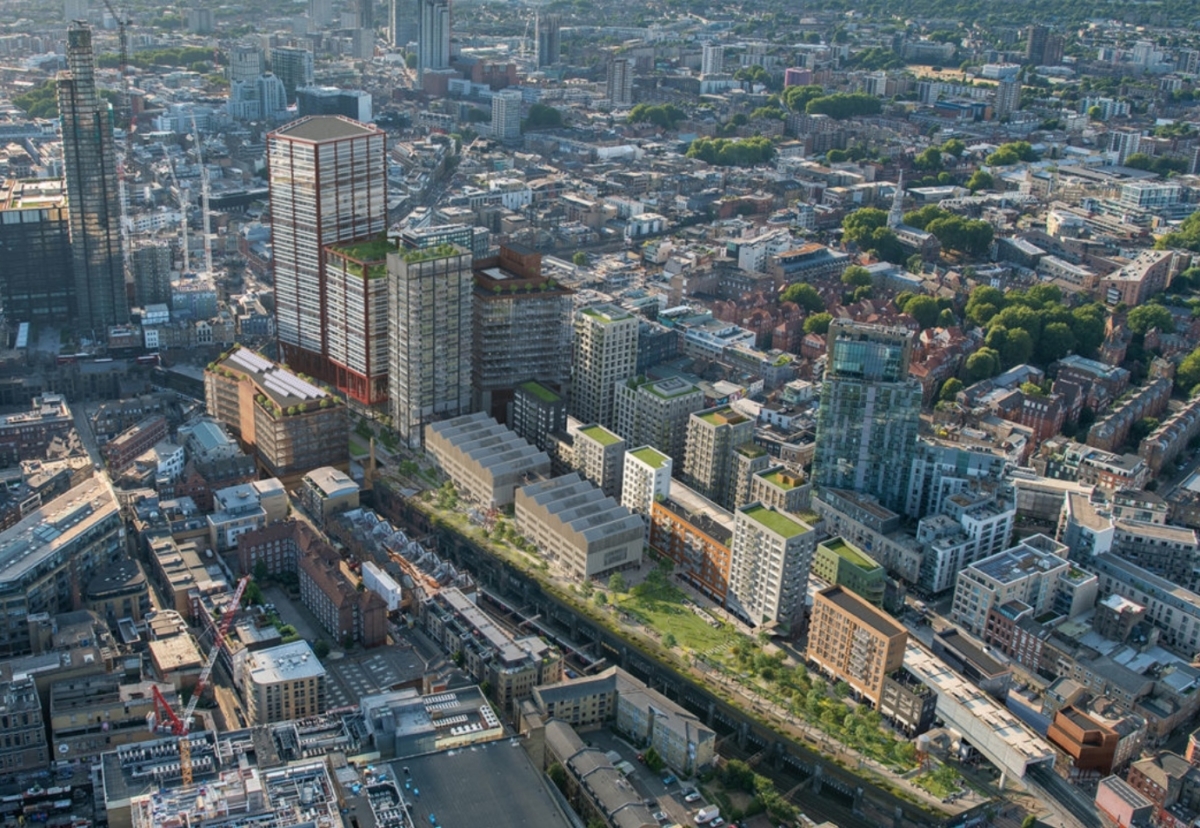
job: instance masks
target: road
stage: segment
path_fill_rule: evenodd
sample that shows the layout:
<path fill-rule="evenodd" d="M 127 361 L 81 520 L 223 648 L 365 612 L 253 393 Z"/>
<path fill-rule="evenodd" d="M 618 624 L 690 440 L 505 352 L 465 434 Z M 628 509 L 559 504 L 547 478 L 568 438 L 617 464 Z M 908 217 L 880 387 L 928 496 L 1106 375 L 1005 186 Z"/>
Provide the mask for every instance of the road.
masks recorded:
<path fill-rule="evenodd" d="M 88 419 L 88 410 L 82 405 L 77 405 L 72 408 L 73 418 L 82 443 L 96 469 L 99 470 L 103 468 L 103 459 Z"/>

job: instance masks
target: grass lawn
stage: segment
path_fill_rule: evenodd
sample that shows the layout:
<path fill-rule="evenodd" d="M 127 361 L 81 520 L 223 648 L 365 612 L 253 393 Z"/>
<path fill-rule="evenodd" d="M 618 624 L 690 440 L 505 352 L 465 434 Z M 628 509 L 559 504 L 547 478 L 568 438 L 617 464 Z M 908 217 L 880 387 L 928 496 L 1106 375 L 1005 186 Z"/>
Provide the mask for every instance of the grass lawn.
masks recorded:
<path fill-rule="evenodd" d="M 958 773 L 944 766 L 937 770 L 921 774 L 913 778 L 912 783 L 922 788 L 937 798 L 944 798 L 958 790 Z"/>
<path fill-rule="evenodd" d="M 349 439 L 349 445 L 351 456 L 358 456 L 367 455 L 369 452 L 369 446 L 359 439 L 352 435 Z"/>
<path fill-rule="evenodd" d="M 649 581 L 636 587 L 629 593 L 621 596 L 616 602 L 618 607 L 644 624 L 654 629 L 660 636 L 669 633 L 675 636 L 678 646 L 698 652 L 707 652 L 717 648 L 727 649 L 735 644 L 741 637 L 734 629 L 724 624 L 714 627 L 695 613 L 687 603 L 683 592 L 669 583 Z"/>

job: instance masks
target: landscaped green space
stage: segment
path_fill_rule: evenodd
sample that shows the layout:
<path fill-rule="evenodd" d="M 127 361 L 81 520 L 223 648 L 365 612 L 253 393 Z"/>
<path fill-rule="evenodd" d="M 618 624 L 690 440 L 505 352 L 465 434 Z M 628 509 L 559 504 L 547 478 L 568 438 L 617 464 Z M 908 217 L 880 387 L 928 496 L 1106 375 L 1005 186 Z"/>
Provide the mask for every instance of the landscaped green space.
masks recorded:
<path fill-rule="evenodd" d="M 677 646 L 697 652 L 726 651 L 743 637 L 733 628 L 718 621 L 716 627 L 692 610 L 684 593 L 669 582 L 661 570 L 657 569 L 648 575 L 646 581 L 633 587 L 629 593 L 621 595 L 614 600 L 618 608 L 654 630 L 662 637 L 672 635 Z"/>
<path fill-rule="evenodd" d="M 856 548 L 841 538 L 835 538 L 823 543 L 823 545 L 845 560 L 862 569 L 874 569 L 878 567 L 877 563 L 863 554 Z"/>
<path fill-rule="evenodd" d="M 745 510 L 743 513 L 768 529 L 788 539 L 811 529 L 793 520 L 784 514 L 759 505 Z"/>
<path fill-rule="evenodd" d="M 362 456 L 369 453 L 369 446 L 361 440 L 352 435 L 349 439 L 350 456 Z"/>
<path fill-rule="evenodd" d="M 386 259 L 387 253 L 398 249 L 384 235 L 376 238 L 351 244 L 338 245 L 337 250 L 356 260 L 364 262 L 374 262 Z"/>
<path fill-rule="evenodd" d="M 962 779 L 960 775 L 952 766 L 942 765 L 934 770 L 923 773 L 913 779 L 913 783 L 927 791 L 933 796 L 943 799 L 959 790 L 960 783 Z"/>
<path fill-rule="evenodd" d="M 669 459 L 665 455 L 650 447 L 645 447 L 630 453 L 636 458 L 652 468 L 657 469 L 663 467 Z"/>
<path fill-rule="evenodd" d="M 552 403 L 559 401 L 561 397 L 540 383 L 532 381 L 521 384 L 520 388 L 532 394 L 543 402 Z"/>
<path fill-rule="evenodd" d="M 605 447 L 621 442 L 621 438 L 599 425 L 589 427 L 580 429 L 580 434 L 584 435 Z"/>

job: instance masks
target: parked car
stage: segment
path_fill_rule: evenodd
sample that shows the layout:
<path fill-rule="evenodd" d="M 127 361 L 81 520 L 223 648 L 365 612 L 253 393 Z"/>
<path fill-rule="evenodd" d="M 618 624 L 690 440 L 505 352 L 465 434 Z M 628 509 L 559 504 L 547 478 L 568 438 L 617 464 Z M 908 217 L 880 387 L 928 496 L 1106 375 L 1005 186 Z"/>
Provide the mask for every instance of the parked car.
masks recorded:
<path fill-rule="evenodd" d="M 701 799 L 701 795 L 698 791 L 692 790 L 686 793 L 684 797 L 684 801 L 688 803 L 693 803 L 698 801 Z"/>
<path fill-rule="evenodd" d="M 667 822 L 669 818 L 667 814 L 663 811 L 659 811 L 653 814 L 653 818 L 658 822 L 663 823 Z"/>
<path fill-rule="evenodd" d="M 678 781 L 676 776 L 672 774 L 667 774 L 662 777 L 662 781 L 664 785 L 668 786 Z"/>

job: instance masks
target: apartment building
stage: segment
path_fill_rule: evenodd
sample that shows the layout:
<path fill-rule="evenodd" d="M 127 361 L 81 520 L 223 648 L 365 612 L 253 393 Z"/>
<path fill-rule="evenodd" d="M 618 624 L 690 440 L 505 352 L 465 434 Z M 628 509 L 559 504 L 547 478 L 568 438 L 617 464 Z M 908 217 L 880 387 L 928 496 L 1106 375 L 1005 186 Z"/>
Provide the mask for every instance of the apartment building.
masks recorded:
<path fill-rule="evenodd" d="M 326 672 L 307 641 L 302 640 L 258 651 L 247 651 L 246 660 L 241 669 L 243 699 L 246 705 L 247 717 L 253 724 L 263 725 L 300 719 L 324 712 L 326 705 Z"/>
<path fill-rule="evenodd" d="M 781 511 L 796 513 L 807 510 L 810 504 L 811 486 L 805 485 L 804 474 L 782 466 L 771 466 L 751 474 L 747 502 L 760 502 Z"/>
<path fill-rule="evenodd" d="M 903 668 L 907 636 L 903 628 L 890 617 L 844 587 L 832 586 L 816 592 L 809 626 L 807 659 L 836 681 L 846 681 L 855 692 L 878 708 L 882 699 L 885 678 Z"/>
<path fill-rule="evenodd" d="M 613 430 L 626 439 L 629 445 L 650 445 L 668 455 L 675 465 L 682 467 L 684 462 L 687 432 L 690 415 L 705 408 L 705 398 L 702 389 L 679 377 L 670 377 L 659 380 L 648 380 L 633 378 L 617 384 L 615 391 L 615 413 Z"/>
<path fill-rule="evenodd" d="M 591 481 L 609 497 L 620 500 L 626 447 L 625 441 L 611 431 L 597 424 L 583 425 L 574 433 L 573 454 L 576 469 L 587 479 Z"/>
<path fill-rule="evenodd" d="M 611 304 L 585 308 L 576 314 L 575 322 L 572 391 L 570 413 L 580 421 L 613 427 L 615 385 L 635 375 L 637 358 L 638 317 Z"/>
<path fill-rule="evenodd" d="M 632 512 L 640 515 L 649 523 L 652 506 L 657 499 L 666 497 L 670 494 L 672 462 L 671 458 L 651 446 L 642 446 L 625 452 L 621 493 L 621 503 Z"/>
<path fill-rule="evenodd" d="M 883 568 L 862 550 L 840 537 L 834 537 L 817 543 L 811 573 L 829 585 L 839 585 L 845 587 L 875 606 L 882 606 L 886 584 L 886 575 Z"/>
<path fill-rule="evenodd" d="M 817 532 L 797 518 L 756 503 L 738 509 L 734 514 L 734 530 L 730 548 L 729 591 L 726 605 L 755 626 L 774 625 L 787 632 L 795 632 L 804 617 L 808 580 L 816 544 Z"/>
<path fill-rule="evenodd" d="M 731 548 L 734 530 L 734 515 L 683 484 L 676 481 L 671 484 L 669 494 L 651 505 L 649 544 L 652 549 L 670 559 L 680 570 L 680 576 L 697 589 L 724 606 L 729 596 Z"/>
<path fill-rule="evenodd" d="M 1052 609 L 1057 581 L 1072 568 L 1066 559 L 1067 547 L 1043 535 L 1035 535 L 1025 539 L 1015 547 L 971 564 L 958 573 L 951 616 L 953 621 L 975 635 L 983 635 L 989 611 L 995 606 L 1018 601 L 1030 607 L 1035 617 Z"/>
<path fill-rule="evenodd" d="M 682 480 L 689 486 L 705 497 L 728 509 L 732 509 L 736 491 L 737 478 L 735 474 L 735 449 L 752 442 L 754 434 L 754 421 L 729 407 L 723 406 L 692 413 L 689 418 Z"/>
<path fill-rule="evenodd" d="M 558 432 L 565 432 L 567 423 L 566 400 L 561 394 L 539 382 L 530 381 L 519 384 L 513 391 L 510 414 L 507 419 L 508 426 L 518 435 L 534 446 L 543 451 L 547 448 L 549 435 Z"/>

